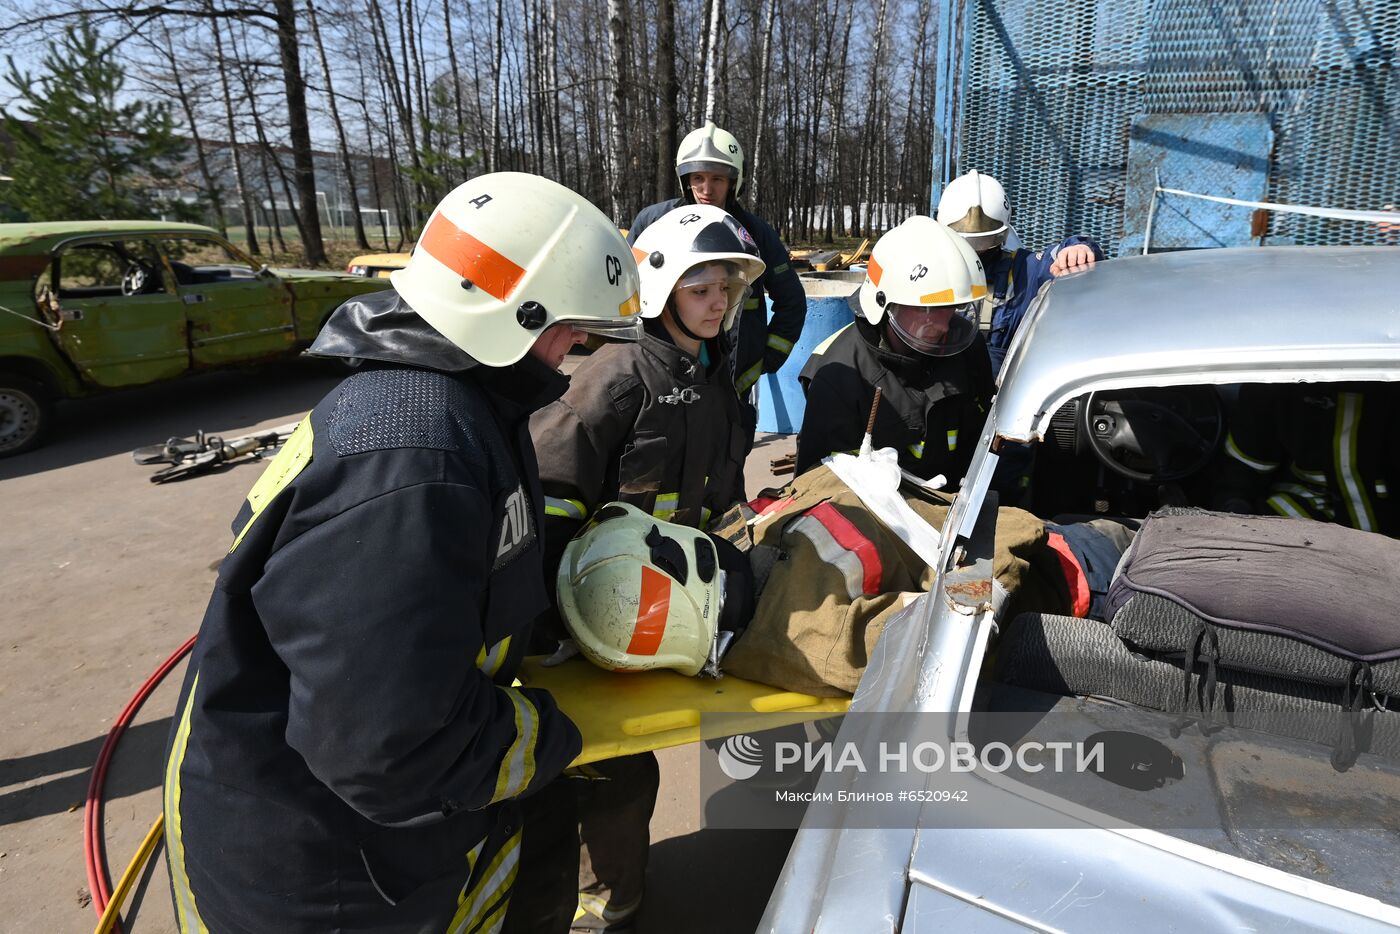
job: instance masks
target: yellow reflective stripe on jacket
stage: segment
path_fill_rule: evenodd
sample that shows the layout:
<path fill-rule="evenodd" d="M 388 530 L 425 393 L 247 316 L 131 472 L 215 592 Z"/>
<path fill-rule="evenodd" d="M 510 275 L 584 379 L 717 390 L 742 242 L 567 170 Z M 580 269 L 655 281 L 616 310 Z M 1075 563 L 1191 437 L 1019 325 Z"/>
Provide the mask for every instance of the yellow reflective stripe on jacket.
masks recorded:
<path fill-rule="evenodd" d="M 815 357 L 822 355 L 827 351 L 837 338 L 852 326 L 850 323 L 843 327 L 820 342 L 812 353 Z"/>
<path fill-rule="evenodd" d="M 578 500 L 545 496 L 545 515 L 575 519 L 581 522 L 587 518 L 587 510 L 584 504 Z"/>
<path fill-rule="evenodd" d="M 958 441 L 958 430 L 955 429 L 947 431 L 946 435 L 947 439 L 947 448 L 949 452 L 956 450 Z"/>
<path fill-rule="evenodd" d="M 518 796 L 530 783 L 535 775 L 534 748 L 539 729 L 539 715 L 533 704 L 519 691 L 513 688 L 500 687 L 514 705 L 515 738 L 503 758 L 491 803 Z"/>
<path fill-rule="evenodd" d="M 314 443 L 314 435 L 309 413 L 300 423 L 248 493 L 246 499 L 253 513 L 238 534 L 230 548 L 230 553 L 236 549 L 265 507 L 311 462 Z"/>
<path fill-rule="evenodd" d="M 750 298 L 745 301 L 744 306 L 744 311 L 754 311 L 759 309 L 760 303 L 757 298 Z"/>
<path fill-rule="evenodd" d="M 704 529 L 708 527 L 713 512 L 707 507 L 701 507 L 700 529 Z"/>
<path fill-rule="evenodd" d="M 679 509 L 679 493 L 665 493 L 657 496 L 651 513 L 656 519 L 669 520 Z"/>
<path fill-rule="evenodd" d="M 743 373 L 736 382 L 736 389 L 741 393 L 747 392 L 757 381 L 761 374 L 762 362 L 760 361 L 754 364 Z"/>
<path fill-rule="evenodd" d="M 790 268 L 790 263 L 786 262 L 772 268 L 769 272 L 775 276 L 785 274 Z"/>
<path fill-rule="evenodd" d="M 916 444 L 908 446 L 909 452 L 917 459 L 922 459 L 925 447 L 925 441 L 921 441 Z"/>
<path fill-rule="evenodd" d="M 793 341 L 784 338 L 775 334 L 769 334 L 767 338 L 767 347 L 771 349 L 777 350 L 785 354 L 790 354 L 794 345 Z"/>
<path fill-rule="evenodd" d="M 499 931 L 503 921 L 518 870 L 521 832 L 517 830 L 496 854 L 469 893 L 459 900 L 459 906 L 448 928 L 449 934 L 474 934 Z"/>
<path fill-rule="evenodd" d="M 203 934 L 208 930 L 199 915 L 185 867 L 180 807 L 181 795 L 180 772 L 188 743 L 192 711 L 198 688 L 199 675 L 196 671 L 179 723 L 166 767 L 163 805 L 165 816 L 165 838 L 179 929 L 183 934 Z"/>
<path fill-rule="evenodd" d="M 1239 447 L 1232 434 L 1227 435 L 1225 448 L 1227 455 L 1255 471 L 1260 472 L 1268 472 L 1275 469 L 1280 465 L 1256 459 L 1245 454 Z"/>
<path fill-rule="evenodd" d="M 512 637 L 507 636 L 488 651 L 484 644 L 479 651 L 476 661 L 476 667 L 492 678 L 500 669 L 504 663 L 509 653 Z"/>
<path fill-rule="evenodd" d="M 1357 437 L 1360 426 L 1363 399 L 1361 393 L 1345 392 L 1338 393 L 1334 450 L 1337 483 L 1353 527 L 1363 531 L 1378 531 L 1378 523 L 1366 492 L 1366 486 L 1360 475 L 1357 459 Z"/>

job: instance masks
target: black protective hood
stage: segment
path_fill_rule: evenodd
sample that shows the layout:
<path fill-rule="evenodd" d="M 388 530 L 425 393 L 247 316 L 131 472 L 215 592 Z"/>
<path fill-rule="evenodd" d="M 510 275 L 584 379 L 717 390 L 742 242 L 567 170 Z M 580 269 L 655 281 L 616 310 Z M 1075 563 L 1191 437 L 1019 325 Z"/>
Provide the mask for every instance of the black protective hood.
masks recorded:
<path fill-rule="evenodd" d="M 336 309 L 306 353 L 313 356 L 332 357 L 433 370 L 459 376 L 469 373 L 508 406 L 511 419 L 537 410 L 560 397 L 568 387 L 568 378 L 528 354 L 507 368 L 484 365 L 449 340 L 412 309 L 394 288 L 351 298 Z"/>
<path fill-rule="evenodd" d="M 410 306 L 394 288 L 353 297 L 337 308 L 307 351 L 308 355 L 369 360 L 404 365 L 450 373 L 458 373 L 484 366 L 437 331 Z"/>

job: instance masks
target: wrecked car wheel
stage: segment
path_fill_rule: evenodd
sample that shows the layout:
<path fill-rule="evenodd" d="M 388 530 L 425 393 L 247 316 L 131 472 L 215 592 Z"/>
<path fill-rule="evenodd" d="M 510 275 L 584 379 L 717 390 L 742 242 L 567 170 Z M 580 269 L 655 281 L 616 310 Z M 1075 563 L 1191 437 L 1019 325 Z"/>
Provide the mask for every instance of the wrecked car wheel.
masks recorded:
<path fill-rule="evenodd" d="M 43 441 L 52 421 L 53 409 L 51 395 L 42 384 L 18 377 L 0 375 L 0 457 L 16 455 L 38 447 Z"/>

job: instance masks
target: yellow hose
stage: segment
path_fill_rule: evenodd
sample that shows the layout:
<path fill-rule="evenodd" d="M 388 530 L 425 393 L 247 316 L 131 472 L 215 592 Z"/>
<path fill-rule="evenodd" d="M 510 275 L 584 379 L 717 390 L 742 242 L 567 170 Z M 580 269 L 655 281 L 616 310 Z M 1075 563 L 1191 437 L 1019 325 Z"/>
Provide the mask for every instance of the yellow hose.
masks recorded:
<path fill-rule="evenodd" d="M 94 934 L 108 934 L 118 919 L 122 905 L 162 837 L 164 819 L 163 812 L 155 821 L 121 877 L 97 924 Z"/>

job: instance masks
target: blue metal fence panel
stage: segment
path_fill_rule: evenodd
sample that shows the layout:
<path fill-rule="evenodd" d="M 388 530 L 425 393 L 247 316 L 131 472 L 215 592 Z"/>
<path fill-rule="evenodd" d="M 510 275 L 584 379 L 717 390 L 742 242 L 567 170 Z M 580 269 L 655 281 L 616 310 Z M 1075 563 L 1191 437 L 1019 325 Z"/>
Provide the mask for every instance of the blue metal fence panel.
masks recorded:
<path fill-rule="evenodd" d="M 1369 209 L 1400 201 L 1400 89 L 1394 76 L 1400 44 L 1400 0 L 1128 0 L 1089 4 L 1067 0 L 945 0 L 966 6 L 956 170 L 976 168 L 1001 178 L 1012 197 L 1018 234 L 1036 248 L 1074 232 L 1091 234 L 1115 255 L 1124 236 L 1129 154 L 1133 124 L 1152 115 L 1203 115 L 1202 127 L 1184 135 L 1195 140 L 1209 135 L 1209 120 L 1221 114 L 1263 114 L 1273 134 L 1264 200 Z M 1274 214 L 1269 222 L 1267 243 L 1384 243 L 1396 236 L 1365 224 Z M 1257 196 L 1256 175 L 1240 183 Z M 1207 191 L 1211 194 L 1249 197 L 1239 191 Z"/>
<path fill-rule="evenodd" d="M 1133 122 L 1128 155 L 1121 252 L 1139 252 L 1143 247 L 1151 220 L 1151 248 L 1160 249 L 1203 248 L 1250 245 L 1259 242 L 1252 234 L 1252 209 L 1184 197 L 1159 197 L 1153 210 L 1156 186 L 1206 193 L 1227 193 L 1232 197 L 1256 201 L 1263 200 L 1267 192 L 1268 170 L 1274 135 L 1266 115 L 1254 113 L 1226 114 L 1161 114 L 1142 117 Z"/>

